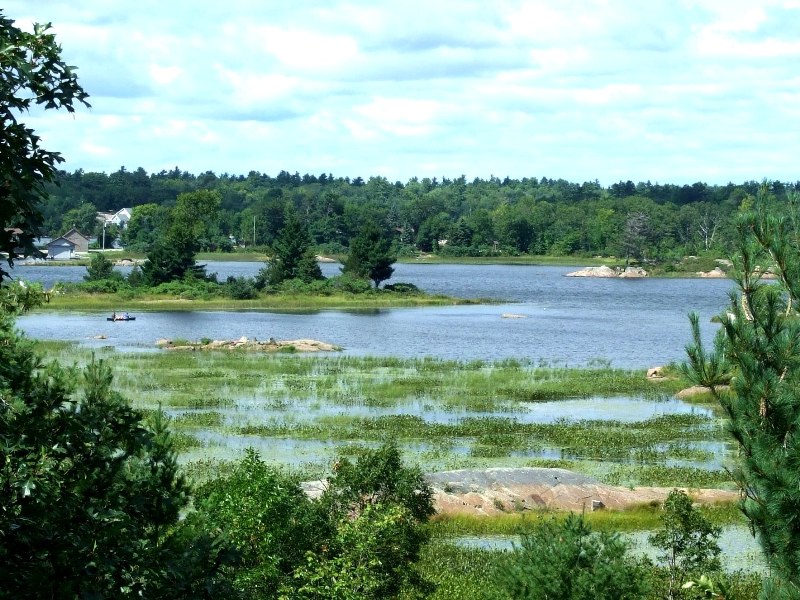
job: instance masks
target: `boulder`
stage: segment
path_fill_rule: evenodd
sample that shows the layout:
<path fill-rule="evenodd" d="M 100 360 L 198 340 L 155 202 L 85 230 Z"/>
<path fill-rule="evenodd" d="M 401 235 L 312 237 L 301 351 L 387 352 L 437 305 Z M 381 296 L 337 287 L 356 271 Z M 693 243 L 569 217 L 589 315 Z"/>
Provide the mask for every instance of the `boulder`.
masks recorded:
<path fill-rule="evenodd" d="M 681 399 L 687 399 L 710 393 L 710 388 L 703 386 L 696 385 L 683 389 L 676 393 L 676 398 Z M 731 387 L 726 385 L 716 386 L 716 390 L 729 390 Z"/>
<path fill-rule="evenodd" d="M 640 267 L 630 266 L 625 268 L 623 272 L 619 274 L 619 278 L 638 278 L 647 277 L 649 273 Z"/>
<path fill-rule="evenodd" d="M 726 272 L 719 267 L 716 267 L 710 271 L 706 272 L 697 272 L 697 276 L 703 278 L 728 278 Z"/>
<path fill-rule="evenodd" d="M 594 277 L 607 278 L 618 277 L 618 273 L 616 270 L 604 265 L 597 267 L 589 267 L 573 272 L 566 274 L 567 277 Z"/>

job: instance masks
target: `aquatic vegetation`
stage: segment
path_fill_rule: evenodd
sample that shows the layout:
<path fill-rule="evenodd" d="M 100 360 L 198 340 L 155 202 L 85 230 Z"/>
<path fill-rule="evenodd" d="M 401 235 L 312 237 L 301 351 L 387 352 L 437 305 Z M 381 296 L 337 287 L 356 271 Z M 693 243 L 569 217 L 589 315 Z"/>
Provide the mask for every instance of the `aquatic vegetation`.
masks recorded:
<path fill-rule="evenodd" d="M 276 454 L 275 461 L 285 460 L 290 447 L 300 453 L 291 460 L 294 467 L 303 462 L 312 470 L 324 469 L 332 449 L 396 439 L 408 459 L 432 469 L 498 466 L 559 466 L 588 472 L 604 481 L 628 485 L 722 485 L 726 483 L 722 424 L 710 408 L 675 401 L 671 394 L 685 383 L 675 380 L 648 382 L 643 371 L 629 371 L 601 365 L 584 370 L 514 359 L 493 362 L 338 355 L 312 356 L 212 352 L 178 353 L 168 351 L 132 353 L 101 350 L 114 369 L 117 388 L 141 409 L 169 411 L 176 432 L 197 438 L 198 442 L 182 441 L 191 459 L 234 456 L 250 443 L 266 448 L 286 448 Z M 83 364 L 91 359 L 91 350 L 62 343 L 41 344 L 47 355 Z"/>

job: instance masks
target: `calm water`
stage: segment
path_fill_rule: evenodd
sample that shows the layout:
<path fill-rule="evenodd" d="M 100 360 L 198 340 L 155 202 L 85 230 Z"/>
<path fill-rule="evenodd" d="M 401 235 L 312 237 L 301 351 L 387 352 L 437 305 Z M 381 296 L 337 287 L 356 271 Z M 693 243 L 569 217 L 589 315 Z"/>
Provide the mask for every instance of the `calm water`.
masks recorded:
<path fill-rule="evenodd" d="M 222 339 L 245 337 L 286 339 L 311 338 L 339 344 L 347 354 L 362 355 L 432 356 L 458 360 L 518 358 L 553 364 L 583 366 L 597 360 L 608 361 L 615 367 L 641 368 L 684 359 L 684 347 L 690 336 L 687 313 L 699 312 L 705 338 L 710 341 L 716 328 L 709 320 L 723 309 L 732 285 L 728 280 L 674 279 L 605 279 L 564 277 L 573 267 L 397 264 L 392 282 L 410 282 L 427 291 L 459 297 L 492 299 L 502 304 L 360 311 L 271 312 L 265 311 L 139 312 L 134 323 L 107 323 L 105 313 L 41 313 L 21 317 L 17 325 L 33 338 L 71 340 L 97 346 L 113 345 L 121 349 L 152 348 L 157 338 Z M 78 281 L 86 272 L 85 267 L 19 266 L 14 275 L 50 286 L 57 281 Z M 209 272 L 217 272 L 221 280 L 230 275 L 254 275 L 262 263 L 207 262 Z M 321 264 L 325 275 L 338 274 L 338 264 Z M 522 319 L 502 319 L 503 312 L 524 315 Z"/>
<path fill-rule="evenodd" d="M 766 566 L 760 546 L 747 527 L 743 525 L 730 525 L 722 528 L 718 544 L 722 552 L 720 556 L 724 569 L 730 572 L 741 570 L 749 571 L 766 572 Z M 520 547 L 520 538 L 516 536 L 458 536 L 449 539 L 456 545 L 481 548 L 489 550 L 510 551 L 516 547 Z M 648 538 L 655 532 L 651 531 L 639 531 L 628 533 L 623 533 L 621 537 L 628 542 L 633 553 L 647 557 L 660 563 L 663 552 L 649 544 Z"/>

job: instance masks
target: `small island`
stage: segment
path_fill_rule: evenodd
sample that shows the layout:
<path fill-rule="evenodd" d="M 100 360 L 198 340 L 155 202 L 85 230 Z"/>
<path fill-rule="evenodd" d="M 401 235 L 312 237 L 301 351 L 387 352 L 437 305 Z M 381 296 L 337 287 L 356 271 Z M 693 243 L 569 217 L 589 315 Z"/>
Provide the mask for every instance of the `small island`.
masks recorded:
<path fill-rule="evenodd" d="M 156 341 L 156 346 L 167 350 L 186 351 L 233 351 L 258 352 L 282 352 L 286 353 L 303 352 L 328 352 L 341 351 L 342 347 L 329 343 L 310 339 L 278 340 L 271 338 L 261 341 L 255 338 L 242 337 L 235 340 L 211 340 L 203 339 L 197 342 L 191 342 L 187 340 L 177 340 L 161 339 Z"/>

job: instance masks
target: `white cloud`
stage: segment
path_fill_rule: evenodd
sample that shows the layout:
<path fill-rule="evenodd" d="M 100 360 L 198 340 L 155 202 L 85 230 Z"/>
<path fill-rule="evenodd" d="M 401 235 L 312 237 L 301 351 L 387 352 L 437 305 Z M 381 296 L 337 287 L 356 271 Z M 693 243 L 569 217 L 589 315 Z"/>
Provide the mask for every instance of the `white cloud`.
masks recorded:
<path fill-rule="evenodd" d="M 35 110 L 26 121 L 74 168 L 93 170 L 184 168 L 196 172 L 294 171 L 359 176 L 382 175 L 401 180 L 414 176 L 554 176 L 576 181 L 629 179 L 691 182 L 708 177 L 721 181 L 768 177 L 797 180 L 794 158 L 799 152 L 797 59 L 800 52 L 800 4 L 795 0 L 563 0 L 437 1 L 311 0 L 299 3 L 256 0 L 230 0 L 225 3 L 84 0 L 77 6 L 67 0 L 7 0 L 3 13 L 10 17 L 52 22 L 67 61 L 77 66 L 94 108 L 69 117 Z"/>

